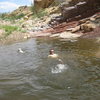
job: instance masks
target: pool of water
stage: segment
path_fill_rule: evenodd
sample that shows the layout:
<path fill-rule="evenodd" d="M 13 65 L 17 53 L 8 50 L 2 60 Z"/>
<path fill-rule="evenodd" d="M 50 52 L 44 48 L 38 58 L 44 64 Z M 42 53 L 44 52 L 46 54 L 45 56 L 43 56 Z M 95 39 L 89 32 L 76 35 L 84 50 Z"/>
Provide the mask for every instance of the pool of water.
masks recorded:
<path fill-rule="evenodd" d="M 11 44 L 2 46 L 0 46 L 0 100 L 100 100 L 100 58 L 99 54 L 100 50 L 100 44 L 93 40 L 84 39 L 80 39 L 76 41 L 68 41 L 55 39 L 41 38 L 39 39 L 33 39 L 20 43 Z M 60 59 L 62 59 L 63 63 L 59 63 L 58 59 L 54 59 L 48 58 L 48 54 L 50 49 L 54 49 L 57 54 L 59 54 Z M 20 53 L 18 52 L 18 48 L 22 48 L 22 50 L 26 53 Z"/>

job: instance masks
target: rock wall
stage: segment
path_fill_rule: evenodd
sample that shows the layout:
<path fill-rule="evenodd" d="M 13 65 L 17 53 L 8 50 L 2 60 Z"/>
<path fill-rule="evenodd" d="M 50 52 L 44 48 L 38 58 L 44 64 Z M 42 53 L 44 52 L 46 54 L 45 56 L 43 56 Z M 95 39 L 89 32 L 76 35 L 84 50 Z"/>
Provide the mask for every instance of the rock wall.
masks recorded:
<path fill-rule="evenodd" d="M 67 21 L 71 21 L 76 19 L 77 20 L 91 16 L 95 13 L 99 11 L 100 11 L 100 0 L 68 0 L 70 1 L 64 0 L 68 2 L 64 2 L 60 4 L 61 16 L 58 16 L 54 18 L 53 17 L 50 23 L 51 25 L 55 25 L 62 22 Z"/>
<path fill-rule="evenodd" d="M 34 0 L 34 5 L 37 9 L 40 8 L 46 8 L 50 6 L 55 0 Z"/>
<path fill-rule="evenodd" d="M 36 6 L 41 8 L 45 8 L 49 7 L 52 3 L 56 2 L 60 2 L 60 3 L 64 2 L 68 2 L 70 6 L 74 6 L 76 4 L 80 2 L 84 2 L 84 1 L 88 3 L 89 6 L 93 6 L 93 7 L 97 5 L 100 5 L 100 0 L 34 0 L 35 7 Z"/>
<path fill-rule="evenodd" d="M 88 13 L 88 15 L 94 11 L 96 11 L 98 9 L 99 11 L 100 7 L 100 1 L 98 0 L 72 0 L 69 2 L 69 6 L 68 4 L 64 5 L 66 4 L 61 5 L 61 9 L 62 17 L 65 19 L 63 20 L 67 19 L 72 18 L 76 16 L 80 16 L 84 17 L 87 16 Z"/>

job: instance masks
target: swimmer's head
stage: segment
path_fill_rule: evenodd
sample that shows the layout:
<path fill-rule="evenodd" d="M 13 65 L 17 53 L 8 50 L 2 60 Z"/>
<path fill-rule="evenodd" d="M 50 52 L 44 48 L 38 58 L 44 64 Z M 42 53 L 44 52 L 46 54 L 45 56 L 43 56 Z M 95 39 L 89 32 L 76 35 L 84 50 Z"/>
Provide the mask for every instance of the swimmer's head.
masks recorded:
<path fill-rule="evenodd" d="M 54 50 L 52 48 L 49 52 L 51 55 L 54 54 Z"/>

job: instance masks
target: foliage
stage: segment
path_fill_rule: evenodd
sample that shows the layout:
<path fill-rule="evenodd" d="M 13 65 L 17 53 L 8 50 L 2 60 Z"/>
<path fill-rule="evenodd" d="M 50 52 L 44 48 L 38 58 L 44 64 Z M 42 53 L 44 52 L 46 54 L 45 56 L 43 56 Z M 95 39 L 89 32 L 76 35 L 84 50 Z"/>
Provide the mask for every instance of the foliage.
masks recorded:
<path fill-rule="evenodd" d="M 0 13 L 0 18 L 3 19 L 4 19 L 7 14 L 5 13 Z"/>
<path fill-rule="evenodd" d="M 55 6 L 60 6 L 58 5 L 62 2 L 60 1 L 55 1 L 48 7 Z M 62 1 L 63 1 L 64 0 L 62 0 Z"/>
<path fill-rule="evenodd" d="M 15 15 L 13 14 L 9 16 L 7 14 L 3 13 L 4 14 L 0 14 L 0 18 L 4 20 L 13 20 L 20 19 L 26 15 L 22 13 L 18 15 Z"/>
<path fill-rule="evenodd" d="M 26 15 L 22 13 L 16 16 L 15 17 L 14 15 L 15 19 L 20 19 Z"/>
<path fill-rule="evenodd" d="M 34 5 L 31 6 L 31 10 L 33 13 L 33 18 L 37 18 L 35 17 L 39 18 L 43 17 L 47 15 L 47 13 L 44 8 L 43 10 L 42 8 L 39 10 L 38 11 Z"/>
<path fill-rule="evenodd" d="M 11 34 L 12 34 L 12 32 L 16 31 L 20 31 L 20 29 L 16 26 L 4 25 L 2 26 L 0 26 L 0 28 L 5 30 L 5 36 L 7 36 Z"/>
<path fill-rule="evenodd" d="M 46 16 L 47 14 L 45 11 L 41 10 L 40 11 L 34 14 L 33 17 L 37 17 L 40 18 Z"/>

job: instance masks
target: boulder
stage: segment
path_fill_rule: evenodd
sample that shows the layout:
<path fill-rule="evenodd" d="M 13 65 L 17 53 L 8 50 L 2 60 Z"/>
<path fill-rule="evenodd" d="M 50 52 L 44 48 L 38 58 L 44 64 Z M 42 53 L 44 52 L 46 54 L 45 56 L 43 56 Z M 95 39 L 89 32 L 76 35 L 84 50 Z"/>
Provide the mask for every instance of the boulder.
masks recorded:
<path fill-rule="evenodd" d="M 88 32 L 93 31 L 96 27 L 96 25 L 91 23 L 86 23 L 82 24 L 80 28 L 82 28 L 80 29 L 84 31 L 82 32 Z"/>
<path fill-rule="evenodd" d="M 27 32 L 24 36 L 24 40 L 25 39 L 31 38 L 31 35 L 28 33 Z"/>
<path fill-rule="evenodd" d="M 72 7 L 64 8 L 62 10 L 62 15 L 64 20 L 75 17 L 76 15 L 77 17 L 77 7 L 75 6 L 70 6 Z"/>
<path fill-rule="evenodd" d="M 28 16 L 24 16 L 24 20 L 28 20 L 30 18 Z"/>
<path fill-rule="evenodd" d="M 88 9 L 88 7 L 87 2 L 80 2 L 76 4 L 78 14 L 81 15 L 87 11 Z"/>
<path fill-rule="evenodd" d="M 80 26 L 75 26 L 77 27 L 73 28 L 71 32 L 74 33 L 80 30 Z"/>
<path fill-rule="evenodd" d="M 91 16 L 90 21 L 95 21 L 96 19 L 92 17 Z"/>

